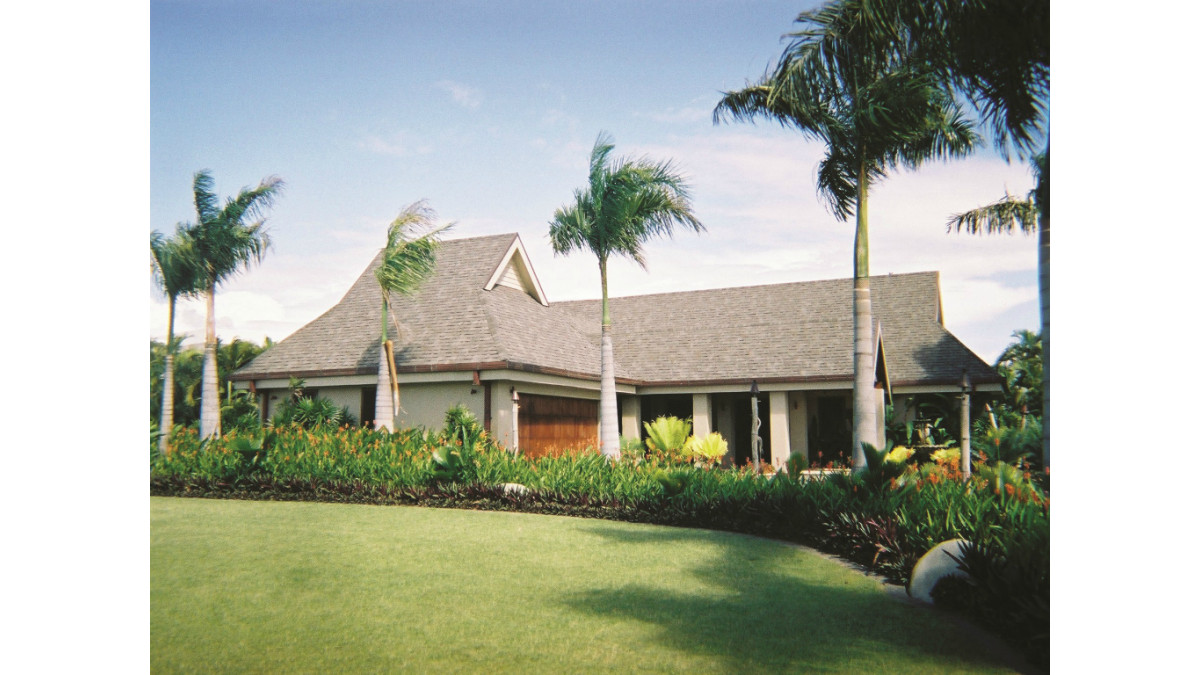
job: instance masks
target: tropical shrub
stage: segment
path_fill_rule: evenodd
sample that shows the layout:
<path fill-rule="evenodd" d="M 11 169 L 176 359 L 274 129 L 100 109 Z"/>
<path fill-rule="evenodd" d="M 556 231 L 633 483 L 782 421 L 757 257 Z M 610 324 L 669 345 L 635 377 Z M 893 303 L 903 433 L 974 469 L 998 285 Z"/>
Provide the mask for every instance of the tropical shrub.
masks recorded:
<path fill-rule="evenodd" d="M 275 428 L 294 426 L 310 430 L 321 428 L 334 429 L 343 425 L 355 426 L 356 422 L 345 407 L 340 408 L 331 400 L 323 397 L 311 398 L 306 397 L 298 399 L 290 398 L 282 404 L 270 423 Z"/>
<path fill-rule="evenodd" d="M 641 440 L 629 438 L 622 436 L 620 441 L 621 445 L 621 453 L 622 459 L 627 459 L 636 462 L 643 460 L 645 458 L 647 447 Z"/>
<path fill-rule="evenodd" d="M 786 461 L 786 466 L 788 474 L 792 476 L 797 476 L 803 471 L 809 469 L 809 461 L 806 453 L 797 451 L 790 454 Z"/>
<path fill-rule="evenodd" d="M 978 420 L 973 430 L 972 448 L 983 462 L 1004 462 L 1009 464 L 1032 463 L 1041 466 L 1042 440 L 1042 425 L 1040 419 L 1031 415 L 1021 417 L 1006 415 L 1007 411 L 1003 409 L 999 412 L 1001 421 L 997 426 L 992 426 L 990 418 Z"/>
<path fill-rule="evenodd" d="M 675 463 L 682 463 L 690 460 L 689 454 L 685 448 L 691 432 L 692 426 L 691 422 L 673 416 L 667 417 L 659 417 L 652 422 L 643 423 L 647 434 L 646 445 L 649 453 L 654 456 L 664 461 Z"/>

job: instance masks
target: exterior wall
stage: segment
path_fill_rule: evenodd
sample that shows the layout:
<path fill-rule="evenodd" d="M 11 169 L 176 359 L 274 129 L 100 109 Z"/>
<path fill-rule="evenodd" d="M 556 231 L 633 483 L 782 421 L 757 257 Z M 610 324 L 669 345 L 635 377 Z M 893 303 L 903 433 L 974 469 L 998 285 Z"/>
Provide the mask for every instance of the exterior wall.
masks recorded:
<path fill-rule="evenodd" d="M 620 424 L 622 437 L 637 441 L 641 439 L 643 429 L 641 422 L 641 399 L 637 396 L 626 396 L 621 401 L 621 415 Z"/>
<path fill-rule="evenodd" d="M 318 397 L 331 400 L 338 408 L 346 407 L 356 420 L 361 421 L 361 395 L 362 387 L 356 386 L 352 387 L 336 387 L 322 388 L 318 389 Z"/>
<path fill-rule="evenodd" d="M 710 398 L 708 394 L 693 394 L 693 435 L 699 438 L 708 435 L 712 429 L 710 418 L 711 411 Z"/>
<path fill-rule="evenodd" d="M 406 384 L 402 382 L 399 389 L 401 410 L 396 417 L 397 428 L 422 427 L 432 430 L 443 428 L 447 410 L 456 405 L 461 404 L 471 411 L 481 423 L 484 419 L 485 409 L 481 386 L 473 386 L 470 382 L 462 383 L 427 384 Z"/>

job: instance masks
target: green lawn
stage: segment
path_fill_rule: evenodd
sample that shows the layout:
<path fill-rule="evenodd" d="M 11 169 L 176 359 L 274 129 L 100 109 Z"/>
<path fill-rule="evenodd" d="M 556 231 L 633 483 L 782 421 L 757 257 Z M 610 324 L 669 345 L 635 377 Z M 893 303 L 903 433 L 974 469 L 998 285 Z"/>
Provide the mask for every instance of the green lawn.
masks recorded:
<path fill-rule="evenodd" d="M 399 507 L 151 498 L 151 664 L 154 672 L 486 672 L 490 673 L 653 672 L 1013 672 L 1000 657 L 938 612 L 889 598 L 877 581 L 811 552 L 786 544 L 726 533 L 536 515 Z"/>

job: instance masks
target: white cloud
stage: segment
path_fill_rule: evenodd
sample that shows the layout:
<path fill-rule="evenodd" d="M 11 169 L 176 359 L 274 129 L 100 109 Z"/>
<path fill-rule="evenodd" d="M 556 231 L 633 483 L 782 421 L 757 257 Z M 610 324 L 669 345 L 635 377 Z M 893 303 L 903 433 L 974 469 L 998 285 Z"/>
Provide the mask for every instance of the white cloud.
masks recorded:
<path fill-rule="evenodd" d="M 443 80 L 436 83 L 437 87 L 449 93 L 454 101 L 459 105 L 466 108 L 473 109 L 479 108 L 481 101 L 481 94 L 480 90 L 462 84 L 447 80 Z"/>
<path fill-rule="evenodd" d="M 373 153 L 401 157 L 429 154 L 433 151 L 433 146 L 426 142 L 415 142 L 410 139 L 408 134 L 403 131 L 385 136 L 377 135 L 368 135 L 357 144 L 359 148 Z"/>

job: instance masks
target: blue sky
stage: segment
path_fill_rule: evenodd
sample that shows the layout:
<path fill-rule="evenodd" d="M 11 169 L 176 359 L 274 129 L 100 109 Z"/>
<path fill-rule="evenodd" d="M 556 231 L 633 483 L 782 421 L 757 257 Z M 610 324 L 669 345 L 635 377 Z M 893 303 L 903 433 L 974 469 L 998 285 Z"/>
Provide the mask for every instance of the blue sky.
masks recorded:
<path fill-rule="evenodd" d="M 280 340 L 336 303 L 385 239 L 386 226 L 402 207 L 424 197 L 444 221 L 457 221 L 452 238 L 518 231 L 551 301 L 599 296 L 598 271 L 589 256 L 554 257 L 546 239 L 547 221 L 585 180 L 587 153 L 601 130 L 614 136 L 618 154 L 670 159 L 691 181 L 695 210 L 709 232 L 655 243 L 648 248 L 648 272 L 630 263 L 616 264 L 609 278 L 613 295 L 848 277 L 851 273 L 853 224 L 839 222 L 818 202 L 812 178 L 824 146 L 768 123 L 712 125 L 711 112 L 722 91 L 741 87 L 771 66 L 803 3 L 700 0 L 693 2 L 233 2 L 219 1 L 150 3 L 150 228 L 164 231 L 194 217 L 189 183 L 194 170 L 211 168 L 222 197 L 273 173 L 287 181 L 287 190 L 268 220 L 274 246 L 264 263 L 226 284 L 217 298 L 218 332 L 223 339 Z M 870 203 L 873 274 L 940 270 L 947 326 L 983 358 L 993 360 L 1018 328 L 1037 329 L 1036 238 L 1023 236 L 977 237 L 945 234 L 947 216 L 1033 187 L 1026 164 L 1006 162 L 987 149 L 970 159 L 930 165 L 914 173 L 898 172 L 875 189 Z M 196 341 L 203 337 L 203 305 L 197 301 L 180 305 L 176 327 Z M 151 290 L 150 337 L 165 336 L 165 302 Z"/>

